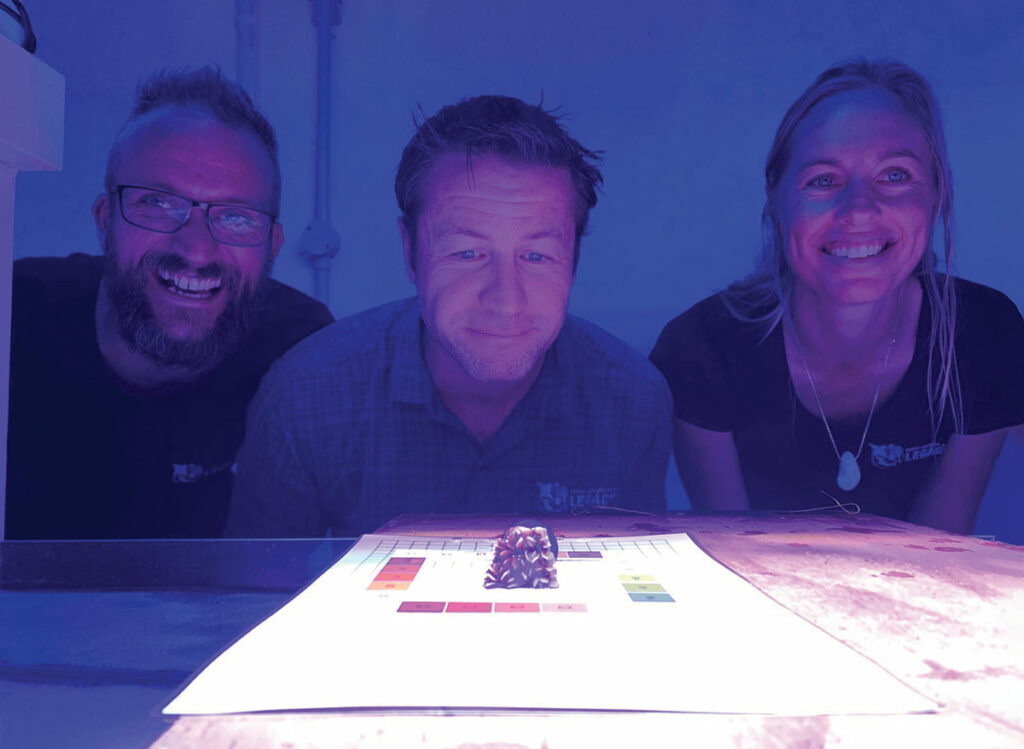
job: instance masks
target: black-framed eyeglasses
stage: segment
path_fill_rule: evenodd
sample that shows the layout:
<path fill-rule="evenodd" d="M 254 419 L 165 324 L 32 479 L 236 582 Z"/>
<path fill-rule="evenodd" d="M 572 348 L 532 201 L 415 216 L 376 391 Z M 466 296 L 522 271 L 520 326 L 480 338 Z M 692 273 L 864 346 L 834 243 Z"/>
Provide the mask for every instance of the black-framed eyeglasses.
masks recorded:
<path fill-rule="evenodd" d="M 239 246 L 252 246 L 261 244 L 266 240 L 276 219 L 274 215 L 248 206 L 212 203 L 195 200 L 169 192 L 148 187 L 129 185 L 117 185 L 114 190 L 117 195 L 121 215 L 125 221 L 134 226 L 151 231 L 170 234 L 178 231 L 185 225 L 193 207 L 199 207 L 203 210 L 208 228 L 215 241 L 225 244 Z"/>

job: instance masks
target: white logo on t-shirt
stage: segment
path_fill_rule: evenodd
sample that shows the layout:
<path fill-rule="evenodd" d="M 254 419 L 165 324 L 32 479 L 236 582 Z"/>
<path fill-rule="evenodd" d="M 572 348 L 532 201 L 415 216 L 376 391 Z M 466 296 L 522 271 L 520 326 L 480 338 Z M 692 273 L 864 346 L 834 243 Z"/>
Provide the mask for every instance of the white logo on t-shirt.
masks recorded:
<path fill-rule="evenodd" d="M 924 445 L 909 447 L 892 444 L 877 445 L 872 443 L 868 443 L 872 452 L 871 456 L 872 464 L 879 468 L 892 468 L 904 463 L 912 462 L 935 456 L 941 455 L 945 448 L 944 444 L 937 442 L 932 442 Z"/>
<path fill-rule="evenodd" d="M 558 482 L 538 482 L 540 510 L 544 512 L 561 512 L 586 507 L 601 507 L 611 505 L 617 497 L 618 491 L 616 487 L 582 488 L 570 488 Z"/>

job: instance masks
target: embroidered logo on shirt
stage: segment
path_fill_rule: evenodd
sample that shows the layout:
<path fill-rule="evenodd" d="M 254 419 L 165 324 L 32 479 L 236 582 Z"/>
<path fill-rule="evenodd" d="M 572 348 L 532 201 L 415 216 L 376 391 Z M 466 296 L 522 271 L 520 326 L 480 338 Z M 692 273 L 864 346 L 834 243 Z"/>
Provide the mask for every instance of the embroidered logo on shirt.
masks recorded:
<path fill-rule="evenodd" d="M 616 487 L 585 488 L 571 488 L 556 482 L 537 482 L 539 490 L 539 501 L 541 512 L 563 512 L 579 508 L 607 506 L 613 503 L 617 497 L 618 491 Z"/>
<path fill-rule="evenodd" d="M 894 444 L 877 445 L 872 443 L 868 443 L 872 452 L 871 459 L 873 465 L 879 468 L 891 468 L 906 463 L 912 462 L 939 455 L 944 451 L 945 445 L 937 442 L 932 442 L 921 446 L 905 447 Z"/>
<path fill-rule="evenodd" d="M 172 472 L 171 479 L 174 484 L 194 483 L 204 478 L 221 472 L 231 467 L 231 463 L 225 463 L 208 467 L 197 464 L 171 464 Z"/>

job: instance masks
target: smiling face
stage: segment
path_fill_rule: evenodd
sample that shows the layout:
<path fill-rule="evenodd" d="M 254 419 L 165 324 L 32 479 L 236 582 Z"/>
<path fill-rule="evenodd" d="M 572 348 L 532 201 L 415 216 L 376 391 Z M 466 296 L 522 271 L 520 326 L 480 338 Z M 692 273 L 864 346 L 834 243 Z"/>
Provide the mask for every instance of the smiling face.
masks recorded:
<path fill-rule="evenodd" d="M 528 381 L 539 372 L 545 353 L 558 335 L 565 318 L 573 274 L 574 221 L 571 177 L 567 169 L 514 163 L 495 156 L 475 156 L 469 172 L 465 154 L 450 154 L 440 157 L 431 168 L 415 239 L 401 226 L 409 275 L 416 285 L 426 333 L 425 352 L 434 377 L 467 378 L 479 383 Z M 415 252 L 415 264 L 408 262 Z"/>
<path fill-rule="evenodd" d="M 131 347 L 156 362 L 202 369 L 215 363 L 237 346 L 257 314 L 261 289 L 284 235 L 276 222 L 267 239 L 261 245 L 240 247 L 219 243 L 211 236 L 202 207 L 193 207 L 184 226 L 174 233 L 153 232 L 127 223 L 122 216 L 117 195 L 102 194 L 92 208 L 107 258 L 103 284 L 117 317 L 120 335 Z M 273 214 L 273 168 L 270 158 L 256 136 L 221 123 L 202 111 L 172 107 L 151 112 L 122 143 L 115 183 L 155 188 L 198 201 L 244 205 Z"/>
<path fill-rule="evenodd" d="M 790 160 L 771 200 L 787 260 L 799 288 L 838 304 L 871 303 L 897 288 L 914 270 L 928 247 L 935 216 L 936 196 L 931 151 L 922 129 L 910 118 L 895 95 L 876 87 L 839 93 L 816 104 L 793 131 Z"/>

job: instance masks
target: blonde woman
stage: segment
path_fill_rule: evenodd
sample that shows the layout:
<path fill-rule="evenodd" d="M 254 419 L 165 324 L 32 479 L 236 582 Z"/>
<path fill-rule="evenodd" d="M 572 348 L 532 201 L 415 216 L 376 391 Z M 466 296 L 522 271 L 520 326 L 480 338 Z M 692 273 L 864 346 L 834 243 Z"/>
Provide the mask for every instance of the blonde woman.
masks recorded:
<path fill-rule="evenodd" d="M 681 478 L 695 508 L 715 510 L 802 510 L 839 505 L 963 533 L 972 531 L 977 509 L 1008 428 L 1024 422 L 1024 322 L 1014 304 L 1000 292 L 938 272 L 931 236 L 940 225 L 945 268 L 953 258 L 952 191 L 941 122 L 931 90 L 921 75 L 899 62 L 858 60 L 826 70 L 787 112 L 775 136 L 766 164 L 766 204 L 763 212 L 764 250 L 758 273 L 695 305 L 665 327 L 650 357 L 668 379 L 675 401 L 675 452 Z"/>

